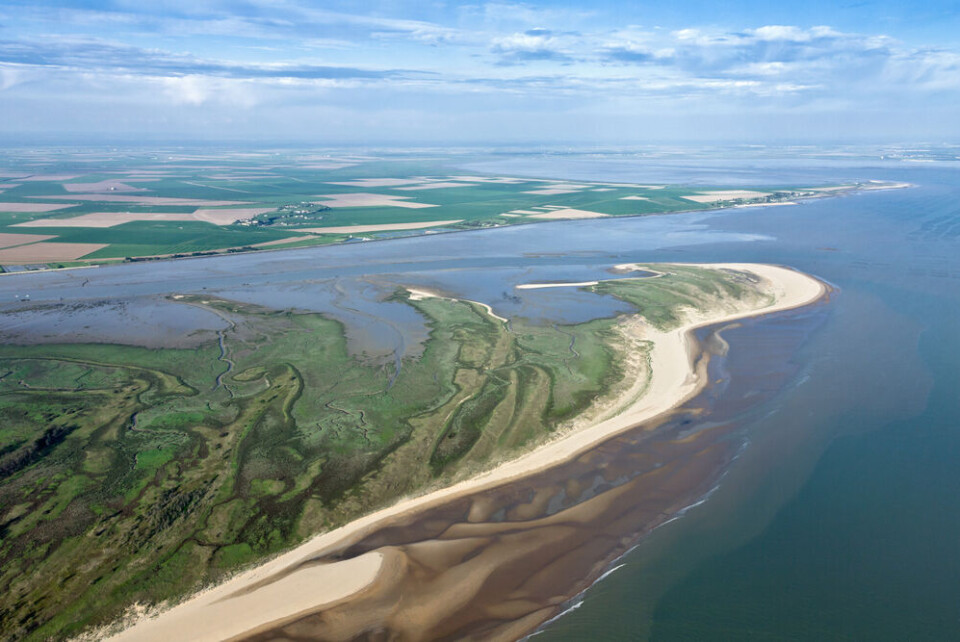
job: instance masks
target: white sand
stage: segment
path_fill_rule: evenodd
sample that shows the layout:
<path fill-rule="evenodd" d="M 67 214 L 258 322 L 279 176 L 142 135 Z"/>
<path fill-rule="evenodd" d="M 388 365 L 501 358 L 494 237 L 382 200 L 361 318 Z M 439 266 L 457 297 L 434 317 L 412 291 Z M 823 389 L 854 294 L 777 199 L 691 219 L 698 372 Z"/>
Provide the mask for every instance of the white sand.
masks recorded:
<path fill-rule="evenodd" d="M 75 203 L 67 204 L 28 203 L 0 203 L 0 212 L 26 212 L 33 213 L 48 212 L 77 206 Z"/>
<path fill-rule="evenodd" d="M 556 219 L 587 219 L 592 218 L 607 217 L 607 214 L 571 208 L 564 208 L 560 209 L 555 209 L 547 212 L 543 212 L 532 215 L 530 218 L 545 219 L 555 220 Z"/>
<path fill-rule="evenodd" d="M 581 287 L 597 285 L 599 281 L 587 281 L 583 282 L 551 283 L 536 283 L 522 284 L 515 286 L 515 289 L 537 289 L 554 288 L 577 287 Z"/>
<path fill-rule="evenodd" d="M 396 207 L 416 209 L 421 208 L 436 207 L 436 205 L 408 201 L 410 197 L 388 194 L 358 193 L 347 193 L 345 194 L 336 194 L 320 195 L 316 198 L 322 199 L 318 203 L 331 208 L 350 207 Z"/>
<path fill-rule="evenodd" d="M 756 264 L 703 265 L 715 269 L 732 269 L 750 272 L 762 278 L 776 300 L 765 307 L 691 316 L 680 328 L 662 333 L 636 320 L 624 324 L 625 331 L 635 333 L 635 339 L 650 342 L 652 377 L 648 385 L 641 380 L 620 396 L 629 405 L 613 408 L 610 417 L 568 433 L 547 445 L 474 478 L 418 498 L 408 499 L 332 531 L 318 536 L 278 558 L 197 595 L 157 617 L 142 619 L 113 640 L 169 642 L 184 639 L 198 641 L 229 639 L 317 607 L 335 603 L 375 580 L 376 573 L 384 558 L 374 559 L 370 553 L 352 561 L 308 566 L 311 559 L 345 541 L 355 541 L 384 520 L 414 510 L 437 505 L 478 490 L 514 481 L 572 458 L 619 433 L 667 412 L 696 394 L 706 384 L 704 372 L 694 369 L 695 343 L 693 332 L 698 327 L 805 306 L 817 300 L 827 291 L 820 281 L 786 268 Z M 411 290 L 412 296 L 436 296 L 431 291 Z M 647 385 L 645 394 L 636 401 L 637 386 Z M 264 594 L 263 609 L 256 598 Z"/>
<path fill-rule="evenodd" d="M 409 223 L 344 226 L 323 227 L 311 228 L 301 228 L 293 231 L 305 232 L 335 234 L 355 234 L 371 232 L 386 231 L 411 230 L 450 225 L 461 222 L 463 220 L 440 220 L 434 221 Z"/>
<path fill-rule="evenodd" d="M 647 197 L 636 195 L 630 195 L 632 196 L 621 197 L 620 200 L 645 201 L 650 201 L 651 199 Z"/>

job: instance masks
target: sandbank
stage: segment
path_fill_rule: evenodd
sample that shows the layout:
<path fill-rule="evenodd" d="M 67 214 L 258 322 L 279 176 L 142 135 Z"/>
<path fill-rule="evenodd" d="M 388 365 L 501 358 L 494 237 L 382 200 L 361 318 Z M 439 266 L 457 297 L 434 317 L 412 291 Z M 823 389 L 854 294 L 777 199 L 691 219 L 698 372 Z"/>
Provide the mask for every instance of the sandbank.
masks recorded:
<path fill-rule="evenodd" d="M 383 549 L 381 558 L 373 558 L 371 552 L 353 560 L 321 564 L 314 561 L 321 555 L 364 536 L 384 521 L 457 499 L 487 488 L 503 485 L 568 460 L 621 433 L 673 409 L 699 392 L 706 384 L 705 370 L 694 367 L 697 349 L 693 333 L 697 328 L 801 307 L 817 301 L 827 290 L 821 281 L 787 268 L 760 264 L 700 264 L 704 268 L 741 270 L 760 278 L 766 292 L 774 297 L 772 303 L 754 308 L 729 309 L 719 313 L 691 313 L 680 328 L 660 332 L 633 316 L 624 323 L 624 332 L 633 333 L 635 339 L 650 342 L 651 380 L 631 385 L 617 397 L 627 405 L 604 408 L 599 420 L 567 433 L 540 448 L 478 476 L 424 496 L 408 499 L 317 537 L 268 562 L 218 586 L 199 593 L 156 617 L 143 617 L 131 627 L 110 639 L 166 642 L 173 639 L 224 640 L 265 630 L 293 621 L 306 612 L 315 612 L 343 601 L 351 594 L 366 594 L 404 569 L 392 568 L 390 549 Z M 427 290 L 411 289 L 411 296 L 437 296 Z M 618 268 L 650 271 L 644 266 L 627 264 Z M 636 386 L 643 386 L 646 392 L 638 398 Z M 263 609 L 257 596 L 264 595 Z"/>
<path fill-rule="evenodd" d="M 583 287 L 597 285 L 599 281 L 588 281 L 584 282 L 547 283 L 534 283 L 522 284 L 515 286 L 515 289 L 536 289 L 553 288 L 576 287 Z"/>

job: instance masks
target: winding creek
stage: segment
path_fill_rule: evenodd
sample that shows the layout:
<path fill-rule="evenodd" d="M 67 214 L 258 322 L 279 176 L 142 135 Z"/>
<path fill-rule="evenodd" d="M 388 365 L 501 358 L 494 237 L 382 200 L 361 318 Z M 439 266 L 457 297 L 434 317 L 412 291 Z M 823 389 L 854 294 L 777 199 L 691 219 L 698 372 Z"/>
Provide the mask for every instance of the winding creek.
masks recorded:
<path fill-rule="evenodd" d="M 458 545 L 491 572 L 466 609 L 443 603 L 433 619 L 445 635 L 524 634 L 549 619 L 535 634 L 537 640 L 748 639 L 772 635 L 801 638 L 948 639 L 960 637 L 960 466 L 960 334 L 960 168 L 947 162 L 917 165 L 860 161 L 749 161 L 662 166 L 642 159 L 600 159 L 590 163 L 526 158 L 478 169 L 575 179 L 771 185 L 870 179 L 908 181 L 917 187 L 779 207 L 626 219 L 575 221 L 328 247 L 0 277 L 0 340 L 40 342 L 69 337 L 108 341 L 188 343 L 218 335 L 229 373 L 224 320 L 166 299 L 171 293 L 205 294 L 272 307 L 322 311 L 347 323 L 352 351 L 395 358 L 416 352 L 427 333 L 421 318 L 404 305 L 384 300 L 399 284 L 417 286 L 488 304 L 499 315 L 553 326 L 625 312 L 622 302 L 569 288 L 515 289 L 520 283 L 583 282 L 611 277 L 612 266 L 633 262 L 766 262 L 789 265 L 832 282 L 838 289 L 829 304 L 722 329 L 727 351 L 713 329 L 702 334 L 715 384 L 657 427 L 624 434 L 561 467 L 378 531 L 334 553 L 342 559 L 382 545 L 402 549 L 409 563 L 428 563 L 442 541 Z M 524 607 L 497 601 L 509 587 L 537 576 Z M 323 624 L 315 618 L 287 631 L 292 639 Z M 433 588 L 448 586 L 441 570 L 435 569 Z M 397 585 L 398 594 L 418 595 L 416 587 Z M 338 609 L 374 608 L 359 600 Z M 668 482 L 673 494 L 656 490 Z"/>

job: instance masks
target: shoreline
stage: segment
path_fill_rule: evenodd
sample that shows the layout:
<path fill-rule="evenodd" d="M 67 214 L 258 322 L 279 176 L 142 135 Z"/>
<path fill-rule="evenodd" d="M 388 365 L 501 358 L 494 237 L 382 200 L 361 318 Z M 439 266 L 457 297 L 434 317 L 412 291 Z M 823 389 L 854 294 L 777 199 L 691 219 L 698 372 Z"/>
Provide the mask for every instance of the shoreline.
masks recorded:
<path fill-rule="evenodd" d="M 323 247 L 336 247 L 358 242 L 367 243 L 426 237 L 434 235 L 476 232 L 514 227 L 518 225 L 560 223 L 594 219 L 542 219 L 528 218 L 521 221 L 466 229 L 440 228 L 429 232 L 369 238 L 359 241 L 346 240 L 312 244 L 291 248 L 281 246 L 311 240 L 310 236 L 286 238 L 252 246 L 240 246 L 203 251 L 203 254 L 178 256 L 170 254 L 91 259 L 79 258 L 76 262 L 90 262 L 90 265 L 9 272 L 0 272 L 0 275 L 18 275 L 54 272 L 82 268 L 94 268 L 143 263 L 204 259 L 226 256 L 305 250 Z M 628 219 L 699 213 L 706 214 L 738 209 L 784 205 L 800 205 L 805 202 L 871 192 L 913 188 L 915 184 L 903 182 L 875 183 L 871 181 L 855 187 L 842 187 L 834 191 L 825 191 L 807 196 L 796 197 L 796 201 L 727 205 L 702 209 L 688 209 L 636 214 L 614 215 L 604 217 L 610 219 Z M 25 262 L 11 262 L 10 265 L 30 265 Z M 322 238 L 314 233 L 313 238 Z M 254 248 L 245 251 L 244 247 Z"/>
<path fill-rule="evenodd" d="M 711 315 L 700 313 L 692 315 L 679 328 L 660 332 L 643 323 L 641 339 L 653 342 L 650 358 L 651 382 L 642 397 L 606 419 L 564 435 L 480 475 L 427 494 L 398 501 L 394 506 L 383 509 L 327 533 L 321 534 L 255 568 L 241 572 L 218 586 L 204 589 L 155 617 L 140 615 L 130 628 L 109 639 L 122 640 L 163 640 L 170 639 L 219 640 L 254 634 L 350 600 L 353 596 L 373 590 L 378 582 L 396 572 L 399 562 L 389 549 L 369 552 L 344 561 L 322 564 L 313 560 L 348 546 L 388 520 L 450 502 L 485 489 L 502 486 L 561 464 L 638 425 L 664 415 L 700 392 L 708 382 L 694 360 L 698 353 L 694 332 L 703 327 L 794 309 L 814 303 L 829 291 L 822 281 L 788 268 L 762 264 L 687 264 L 714 269 L 732 269 L 750 272 L 768 282 L 768 289 L 776 297 L 773 303 L 762 307 Z M 615 266 L 624 272 L 645 269 L 636 263 Z M 410 294 L 422 296 L 434 294 L 413 289 Z"/>

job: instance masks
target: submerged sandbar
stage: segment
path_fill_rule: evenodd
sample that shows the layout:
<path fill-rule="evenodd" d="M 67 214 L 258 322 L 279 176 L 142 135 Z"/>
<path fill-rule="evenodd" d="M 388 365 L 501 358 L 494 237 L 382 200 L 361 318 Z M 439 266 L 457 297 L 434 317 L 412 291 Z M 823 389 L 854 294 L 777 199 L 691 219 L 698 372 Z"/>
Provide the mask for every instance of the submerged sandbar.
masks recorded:
<path fill-rule="evenodd" d="M 597 570 L 583 565 L 583 555 L 557 566 L 568 552 L 602 544 L 603 537 L 572 536 L 564 521 L 612 523 L 627 515 L 650 528 L 681 508 L 691 488 L 729 460 L 729 454 L 716 442 L 641 435 L 640 459 L 658 458 L 673 463 L 657 466 L 613 494 L 578 504 L 575 513 L 552 510 L 536 494 L 516 504 L 511 514 L 497 515 L 486 493 L 519 493 L 524 479 L 575 459 L 590 461 L 590 452 L 624 431 L 662 419 L 706 385 L 706 369 L 692 333 L 698 328 L 805 306 L 819 300 L 828 290 L 821 281 L 784 267 L 755 264 L 707 264 L 695 266 L 706 270 L 732 270 L 751 279 L 764 295 L 747 303 L 727 301 L 706 310 L 685 310 L 679 326 L 660 328 L 638 316 L 625 318 L 620 326 L 622 350 L 648 345 L 647 357 L 632 364 L 634 376 L 644 371 L 649 359 L 649 376 L 638 376 L 618 387 L 616 397 L 597 404 L 569 422 L 558 438 L 523 456 L 444 489 L 404 501 L 316 537 L 273 560 L 202 593 L 157 616 L 142 619 L 114 639 L 122 640 L 160 640 L 186 638 L 197 640 L 258 639 L 303 635 L 327 639 L 346 639 L 369 631 L 387 631 L 417 640 L 463 632 L 464 612 L 493 585 L 513 596 L 483 616 L 501 623 L 483 635 L 495 639 L 515 637 L 543 622 L 560 605 L 538 603 L 536 587 L 550 583 L 554 572 L 591 574 Z M 427 511 L 447 511 L 453 520 L 438 533 L 436 520 L 420 521 Z M 360 581 L 346 588 L 337 578 L 358 563 Z M 270 609 L 250 608 L 259 592 L 269 593 Z M 627 265 L 619 270 L 651 270 L 647 265 Z M 529 571 L 522 581 L 515 579 L 519 566 Z M 584 491 L 568 484 L 569 495 Z M 587 287 L 604 287 L 605 281 Z"/>

